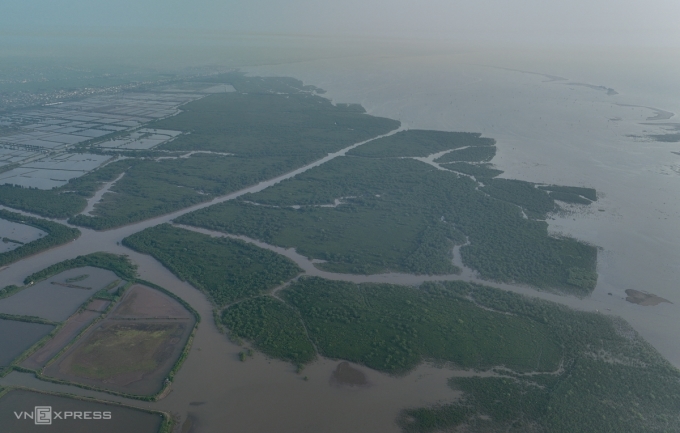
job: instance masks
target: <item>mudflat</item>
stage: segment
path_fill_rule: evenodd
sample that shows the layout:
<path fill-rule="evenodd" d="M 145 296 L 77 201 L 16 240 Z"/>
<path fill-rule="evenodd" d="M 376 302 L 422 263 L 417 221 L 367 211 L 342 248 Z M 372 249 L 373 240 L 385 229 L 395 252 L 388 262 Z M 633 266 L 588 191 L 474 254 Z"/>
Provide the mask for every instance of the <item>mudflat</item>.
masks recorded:
<path fill-rule="evenodd" d="M 673 303 L 668 300 L 653 294 L 646 293 L 632 289 L 628 289 L 624 292 L 627 294 L 626 301 L 640 305 L 645 306 L 655 306 L 661 303 Z"/>
<path fill-rule="evenodd" d="M 360 370 L 355 368 L 345 361 L 340 363 L 332 373 L 330 383 L 334 385 L 357 386 L 367 386 L 369 383 L 364 373 Z"/>

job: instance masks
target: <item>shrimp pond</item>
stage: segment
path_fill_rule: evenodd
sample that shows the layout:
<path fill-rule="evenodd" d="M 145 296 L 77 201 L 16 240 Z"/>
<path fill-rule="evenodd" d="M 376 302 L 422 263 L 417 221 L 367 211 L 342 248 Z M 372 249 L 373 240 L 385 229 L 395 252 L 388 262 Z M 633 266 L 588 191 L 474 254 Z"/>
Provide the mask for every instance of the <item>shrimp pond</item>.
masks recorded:
<path fill-rule="evenodd" d="M 46 235 L 44 231 L 34 227 L 2 219 L 0 219 L 0 253 L 10 251 L 22 245 L 38 239 Z"/>
<path fill-rule="evenodd" d="M 66 271 L 30 286 L 11 296 L 0 300 L 0 313 L 40 317 L 47 320 L 58 322 L 63 321 L 76 312 L 81 305 L 98 291 L 113 285 L 117 286 L 123 283 L 113 272 L 93 267 L 86 267 Z"/>

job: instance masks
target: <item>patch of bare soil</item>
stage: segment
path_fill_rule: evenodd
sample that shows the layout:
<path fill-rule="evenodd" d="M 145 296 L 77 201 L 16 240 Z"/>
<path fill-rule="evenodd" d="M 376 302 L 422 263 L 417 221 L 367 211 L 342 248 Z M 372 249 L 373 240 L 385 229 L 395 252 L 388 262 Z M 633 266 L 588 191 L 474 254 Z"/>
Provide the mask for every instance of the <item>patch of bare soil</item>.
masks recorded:
<path fill-rule="evenodd" d="M 136 284 L 129 288 L 107 317 L 91 329 L 53 362 L 45 367 L 43 375 L 63 380 L 126 393 L 148 395 L 158 392 L 164 385 L 167 375 L 187 343 L 195 322 L 194 316 L 173 298 L 159 291 L 146 286 Z M 94 314 L 100 314 L 89 309 L 105 309 L 107 305 L 93 301 L 85 311 Z"/>
<path fill-rule="evenodd" d="M 123 298 L 109 317 L 118 319 L 123 318 L 145 319 L 149 318 L 178 319 L 188 319 L 192 318 L 191 314 L 180 304 L 176 301 L 168 296 L 156 290 L 142 285 L 136 284 L 127 290 Z"/>
<path fill-rule="evenodd" d="M 86 308 L 86 309 L 91 311 L 102 312 L 107 308 L 110 303 L 110 301 L 101 299 L 95 299 L 90 302 Z"/>
<path fill-rule="evenodd" d="M 88 325 L 100 315 L 97 312 L 85 310 L 76 315 L 72 316 L 53 338 L 35 352 L 21 364 L 22 367 L 37 370 L 41 368 L 54 356 L 84 329 Z"/>

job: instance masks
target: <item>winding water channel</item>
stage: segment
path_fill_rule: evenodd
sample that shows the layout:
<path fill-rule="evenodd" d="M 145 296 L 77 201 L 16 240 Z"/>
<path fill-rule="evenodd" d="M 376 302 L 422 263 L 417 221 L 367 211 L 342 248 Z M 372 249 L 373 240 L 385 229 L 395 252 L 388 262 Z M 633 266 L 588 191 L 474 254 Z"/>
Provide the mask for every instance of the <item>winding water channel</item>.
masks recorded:
<path fill-rule="evenodd" d="M 27 275 L 62 260 L 99 251 L 128 255 L 139 267 L 138 271 L 141 277 L 166 288 L 190 303 L 202 317 L 190 354 L 173 382 L 170 394 L 159 402 L 142 402 L 73 387 L 40 381 L 30 374 L 14 372 L 0 380 L 0 385 L 17 385 L 35 389 L 57 391 L 123 402 L 132 406 L 168 411 L 182 421 L 189 417 L 194 421 L 193 432 L 229 431 L 234 432 L 399 432 L 395 419 L 400 409 L 454 399 L 458 395 L 446 385 L 447 379 L 455 375 L 481 374 L 423 364 L 404 377 L 393 377 L 359 366 L 354 366 L 364 372 L 370 385 L 359 389 L 330 384 L 331 375 L 339 362 L 321 357 L 297 375 L 292 364 L 266 358 L 260 353 L 243 363 L 237 357 L 242 349 L 218 331 L 213 320 L 213 307 L 201 292 L 179 279 L 150 256 L 139 254 L 120 245 L 122 239 L 146 228 L 171 221 L 181 215 L 250 193 L 254 193 L 346 154 L 350 150 L 372 140 L 367 140 L 348 147 L 289 173 L 236 192 L 173 213 L 106 231 L 95 231 L 81 228 L 82 236 L 74 241 L 17 262 L 0 271 L 3 284 L 20 284 Z M 446 280 L 460 280 L 481 283 L 506 290 L 538 297 L 588 311 L 605 308 L 597 301 L 563 296 L 516 285 L 500 284 L 481 280 L 461 263 L 458 248 L 454 249 L 454 263 L 463 269 L 463 274 L 434 276 L 391 273 L 372 275 L 341 274 L 322 271 L 314 266 L 314 262 L 291 249 L 285 249 L 240 236 L 233 236 L 191 227 L 186 228 L 215 236 L 234 237 L 284 255 L 297 263 L 305 274 L 335 280 L 417 285 L 425 281 Z"/>

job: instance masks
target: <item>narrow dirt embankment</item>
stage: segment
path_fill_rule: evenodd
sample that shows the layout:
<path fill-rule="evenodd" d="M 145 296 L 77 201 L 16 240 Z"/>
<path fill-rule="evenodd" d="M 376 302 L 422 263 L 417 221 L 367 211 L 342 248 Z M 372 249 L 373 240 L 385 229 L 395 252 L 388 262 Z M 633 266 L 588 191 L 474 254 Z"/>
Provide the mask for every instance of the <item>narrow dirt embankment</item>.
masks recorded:
<path fill-rule="evenodd" d="M 104 194 L 109 193 L 111 188 L 127 173 L 123 172 L 115 179 L 102 185 L 102 187 L 92 197 L 87 200 L 87 205 L 84 210 L 79 214 L 87 216 L 92 216 L 91 213 L 96 205 L 100 202 Z"/>

